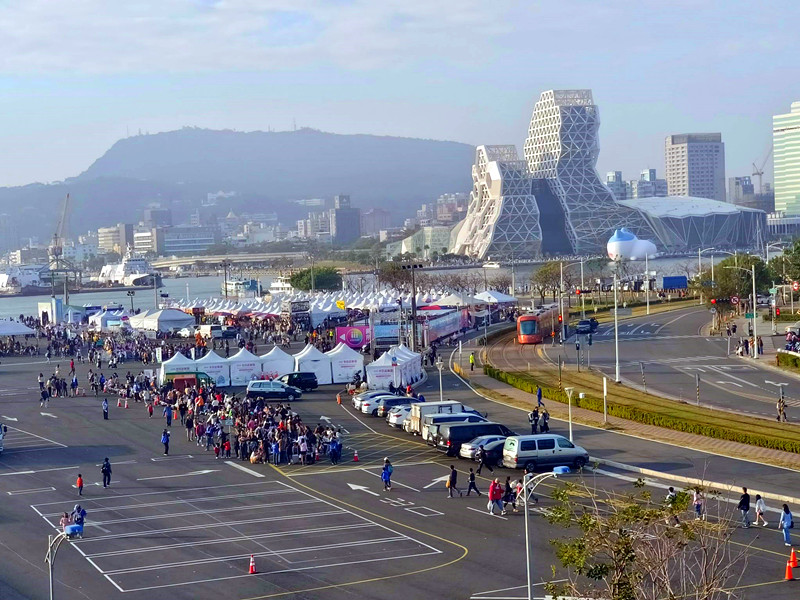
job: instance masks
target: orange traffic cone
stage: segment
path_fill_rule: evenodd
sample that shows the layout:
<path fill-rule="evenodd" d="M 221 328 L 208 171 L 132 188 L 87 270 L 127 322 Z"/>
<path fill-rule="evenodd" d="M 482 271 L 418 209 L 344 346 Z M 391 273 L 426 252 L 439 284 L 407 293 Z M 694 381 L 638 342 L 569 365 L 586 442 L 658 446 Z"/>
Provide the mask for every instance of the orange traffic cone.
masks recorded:
<path fill-rule="evenodd" d="M 250 560 L 249 570 L 249 574 L 257 574 L 256 566 L 255 564 L 254 555 L 251 555 Z"/>
<path fill-rule="evenodd" d="M 122 407 L 122 405 L 121 398 L 118 397 L 117 407 Z"/>
<path fill-rule="evenodd" d="M 337 398 L 337 404 L 340 405 L 341 405 L 341 393 L 337 393 L 336 400 Z"/>
<path fill-rule="evenodd" d="M 315 452 L 315 462 L 319 462 L 320 460 L 320 455 L 318 447 Z"/>
<path fill-rule="evenodd" d="M 797 568 L 798 566 L 798 562 L 796 553 L 794 548 L 792 548 L 790 554 L 789 564 L 790 564 L 792 568 Z"/>
<path fill-rule="evenodd" d="M 125 409 L 128 409 L 129 407 L 128 399 L 126 398 L 124 406 Z"/>
<path fill-rule="evenodd" d="M 786 581 L 790 581 L 794 580 L 792 569 L 790 562 L 787 562 L 785 575 L 785 579 Z"/>
<path fill-rule="evenodd" d="M 357 450 L 354 450 L 354 453 L 353 462 L 359 462 L 359 459 Z"/>
<path fill-rule="evenodd" d="M 173 420 L 177 420 L 178 416 L 178 413 L 177 408 L 174 408 L 173 411 Z"/>

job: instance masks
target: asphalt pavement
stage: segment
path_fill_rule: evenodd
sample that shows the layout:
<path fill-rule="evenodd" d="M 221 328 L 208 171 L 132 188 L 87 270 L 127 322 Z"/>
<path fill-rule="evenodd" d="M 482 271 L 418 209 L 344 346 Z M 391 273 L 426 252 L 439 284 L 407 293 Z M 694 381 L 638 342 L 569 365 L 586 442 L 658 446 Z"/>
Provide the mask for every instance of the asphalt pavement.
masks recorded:
<path fill-rule="evenodd" d="M 337 406 L 332 388 L 310 393 L 292 407 L 308 422 L 331 422 L 346 430 L 343 463 L 276 467 L 219 459 L 186 439 L 184 431 L 174 423 L 169 457 L 163 455 L 159 438 L 165 422 L 156 415 L 151 420 L 141 404 L 119 409 L 111 398 L 111 420 L 103 421 L 99 397 L 54 399 L 46 410 L 38 405 L 36 375 L 54 367 L 41 361 L 9 360 L 0 365 L 0 417 L 11 429 L 0 463 L 0 541 L 4 556 L 0 587 L 10 598 L 48 598 L 46 566 L 43 561 L 48 535 L 56 532 L 59 514 L 79 502 L 88 510 L 85 538 L 62 545 L 56 563 L 55 597 L 73 599 L 142 598 L 321 598 L 427 599 L 431 597 L 488 599 L 525 597 L 524 533 L 521 513 L 491 517 L 486 513 L 486 496 L 449 498 L 442 479 L 455 463 L 465 488 L 468 463 L 443 456 L 414 437 L 388 427 L 383 420 L 355 413 L 347 403 Z M 595 455 L 669 472 L 766 487 L 787 493 L 797 490 L 799 474 L 575 425 L 575 441 Z M 751 544 L 749 566 L 740 585 L 756 586 L 743 591 L 747 597 L 795 598 L 796 588 L 782 582 L 786 555 L 777 530 L 735 531 L 735 544 Z M 480 398 L 453 375 L 444 374 L 443 397 L 462 400 L 522 433 L 528 429 L 525 412 Z M 531 546 L 537 597 L 543 597 L 542 581 L 552 578 L 553 551 L 549 540 L 564 534 L 535 511 Z M 611 491 L 631 489 L 625 474 L 570 475 Z M 395 465 L 394 490 L 384 493 L 378 469 L 388 455 Z M 114 469 L 111 488 L 103 489 L 98 465 L 107 455 Z M 438 374 L 434 370 L 422 391 L 432 401 L 439 394 Z M 540 510 L 548 508 L 552 480 L 540 485 Z M 82 498 L 73 486 L 79 471 L 87 484 Z M 521 473 L 497 468 L 496 475 L 517 478 Z M 258 574 L 247 573 L 251 554 L 255 558 Z M 140 365 L 122 365 L 117 372 L 139 371 Z M 489 482 L 484 472 L 477 485 L 485 492 Z M 564 423 L 552 422 L 553 431 L 566 432 Z M 79 376 L 84 379 L 87 366 L 80 365 Z"/>

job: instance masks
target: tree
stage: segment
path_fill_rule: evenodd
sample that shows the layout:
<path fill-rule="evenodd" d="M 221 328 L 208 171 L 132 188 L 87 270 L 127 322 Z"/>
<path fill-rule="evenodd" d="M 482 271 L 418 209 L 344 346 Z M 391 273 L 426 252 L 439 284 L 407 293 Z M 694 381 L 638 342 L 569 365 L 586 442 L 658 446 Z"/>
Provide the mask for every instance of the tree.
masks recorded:
<path fill-rule="evenodd" d="M 504 292 L 508 292 L 511 286 L 512 280 L 510 274 L 501 273 L 494 276 L 488 280 L 489 287 L 496 290 Z"/>
<path fill-rule="evenodd" d="M 379 266 L 378 275 L 379 281 L 393 289 L 400 291 L 410 290 L 411 284 L 411 274 L 410 270 L 402 269 L 400 264 L 393 262 L 387 262 Z"/>
<path fill-rule="evenodd" d="M 782 257 L 785 262 L 785 272 L 787 277 L 795 281 L 800 280 L 800 239 L 797 239 L 791 247 L 787 247 L 784 251 Z M 781 268 L 779 273 L 783 274 L 783 268 Z"/>
<path fill-rule="evenodd" d="M 320 290 L 338 290 L 342 289 L 342 277 L 336 269 L 332 267 L 317 267 L 313 269 L 314 283 L 314 288 Z M 290 279 L 291 285 L 297 289 L 308 291 L 312 289 L 311 280 L 311 268 L 301 270 L 292 275 Z"/>
<path fill-rule="evenodd" d="M 691 490 L 680 491 L 671 502 L 655 501 L 640 479 L 632 491 L 607 493 L 590 488 L 583 482 L 570 482 L 554 491 L 553 496 L 557 503 L 549 513 L 548 520 L 569 529 L 578 527 L 578 535 L 551 540 L 560 565 L 568 571 L 566 583 L 547 583 L 547 591 L 553 595 L 614 600 L 655 600 L 669 598 L 693 598 L 699 600 L 727 600 L 732 598 L 730 589 L 736 586 L 746 568 L 748 546 L 734 544 L 730 539 L 737 526 L 726 503 L 719 501 L 716 493 L 696 488 L 705 494 L 706 520 L 685 520 L 679 517 L 689 508 Z"/>
<path fill-rule="evenodd" d="M 531 279 L 532 288 L 540 295 L 542 303 L 544 303 L 545 294 L 551 290 L 553 294 L 553 302 L 556 298 L 556 293 L 560 285 L 560 265 L 558 261 L 548 261 L 539 267 L 536 271 L 532 272 Z"/>
<path fill-rule="evenodd" d="M 743 299 L 749 298 L 752 294 L 752 276 L 748 273 L 755 264 L 756 288 L 757 293 L 767 290 L 774 280 L 774 275 L 761 258 L 753 255 L 738 254 L 724 259 L 714 266 L 714 285 L 712 291 L 711 284 L 711 268 L 703 270 L 700 274 L 699 282 L 708 301 L 713 297 L 720 303 L 726 303 L 731 296 L 738 296 Z"/>

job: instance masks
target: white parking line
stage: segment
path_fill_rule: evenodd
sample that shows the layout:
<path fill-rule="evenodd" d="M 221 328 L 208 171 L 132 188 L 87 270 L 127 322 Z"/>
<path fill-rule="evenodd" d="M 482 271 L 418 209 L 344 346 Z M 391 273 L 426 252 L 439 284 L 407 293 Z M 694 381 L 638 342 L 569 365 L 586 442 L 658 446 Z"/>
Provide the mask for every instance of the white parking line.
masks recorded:
<path fill-rule="evenodd" d="M 79 466 L 71 466 L 69 467 L 64 467 L 34 470 L 21 471 L 17 472 L 0 473 L 0 476 L 23 475 L 27 475 L 32 474 L 52 471 L 69 470 L 76 470 L 80 468 Z"/>
<path fill-rule="evenodd" d="M 247 473 L 255 477 L 259 478 L 263 478 L 266 476 L 263 474 L 243 466 L 232 461 L 225 461 L 225 464 Z"/>
<path fill-rule="evenodd" d="M 12 491 L 8 491 L 7 494 L 11 496 L 24 494 L 48 492 L 54 491 L 57 489 L 54 487 L 49 487 L 45 488 L 41 488 L 22 490 Z"/>
<path fill-rule="evenodd" d="M 504 520 L 508 520 L 508 518 L 503 516 L 494 514 L 492 513 L 488 513 L 488 511 L 484 511 L 473 507 L 467 507 L 468 509 L 485 515 Z"/>
<path fill-rule="evenodd" d="M 151 458 L 150 460 L 155 462 L 172 460 L 189 459 L 194 459 L 193 455 L 176 455 L 174 456 L 170 456 Z"/>

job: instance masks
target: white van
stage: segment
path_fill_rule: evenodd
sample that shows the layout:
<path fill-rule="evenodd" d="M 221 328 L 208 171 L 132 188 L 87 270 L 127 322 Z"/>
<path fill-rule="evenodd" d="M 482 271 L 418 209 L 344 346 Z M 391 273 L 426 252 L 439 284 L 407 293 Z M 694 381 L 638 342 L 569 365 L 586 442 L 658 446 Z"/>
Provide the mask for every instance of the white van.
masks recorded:
<path fill-rule="evenodd" d="M 202 337 L 208 339 L 214 338 L 218 339 L 223 337 L 222 329 L 221 325 L 208 324 L 204 324 L 199 326 L 199 331 Z"/>
<path fill-rule="evenodd" d="M 464 412 L 470 410 L 461 403 L 457 401 L 448 400 L 448 401 L 417 403 L 412 405 L 411 413 L 404 423 L 403 428 L 407 433 L 421 434 L 422 430 L 423 420 L 426 415 L 432 414 Z"/>
<path fill-rule="evenodd" d="M 533 435 L 509 436 L 506 440 L 503 448 L 502 465 L 508 468 L 523 468 L 529 472 L 542 468 L 551 468 L 555 466 L 572 466 L 578 469 L 584 466 L 589 461 L 589 453 L 581 447 L 575 445 L 563 436 L 554 434 L 535 434 Z"/>
<path fill-rule="evenodd" d="M 7 428 L 4 424 L 0 423 L 0 455 L 4 449 L 4 439 L 5 435 L 7 432 Z"/>
<path fill-rule="evenodd" d="M 438 424 L 458 422 L 468 423 L 487 422 L 487 418 L 475 413 L 460 412 L 458 413 L 439 413 L 426 415 L 423 419 L 421 431 L 421 436 L 429 445 L 435 445 L 435 434 L 438 433 Z"/>

